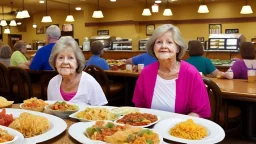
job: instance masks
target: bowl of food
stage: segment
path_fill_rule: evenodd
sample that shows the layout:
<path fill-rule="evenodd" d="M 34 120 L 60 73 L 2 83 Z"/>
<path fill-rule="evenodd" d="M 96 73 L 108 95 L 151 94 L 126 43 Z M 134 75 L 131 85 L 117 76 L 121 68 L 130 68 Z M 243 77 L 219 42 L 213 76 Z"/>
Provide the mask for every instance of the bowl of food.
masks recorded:
<path fill-rule="evenodd" d="M 68 103 L 65 101 L 58 101 L 54 103 L 54 104 L 46 106 L 45 109 L 49 110 L 52 113 L 57 116 L 61 118 L 68 118 L 70 114 L 71 116 L 71 114 L 76 112 L 80 109 L 79 108 L 78 106 L 74 104 Z"/>
<path fill-rule="evenodd" d="M 22 101 L 25 102 L 21 104 L 20 107 L 22 109 L 35 111 L 42 112 L 44 111 L 45 106 L 49 105 L 44 101 L 40 99 L 38 99 L 35 97 L 33 98 L 32 98 Z"/>
<path fill-rule="evenodd" d="M 5 98 L 0 96 L 0 108 L 10 108 L 14 102 L 15 101 L 9 101 Z"/>
<path fill-rule="evenodd" d="M 22 143 L 23 139 L 24 141 L 24 136 L 19 132 L 18 131 L 8 127 L 2 126 L 0 124 L 0 131 L 1 139 L 0 143 L 9 144 L 17 144 Z"/>

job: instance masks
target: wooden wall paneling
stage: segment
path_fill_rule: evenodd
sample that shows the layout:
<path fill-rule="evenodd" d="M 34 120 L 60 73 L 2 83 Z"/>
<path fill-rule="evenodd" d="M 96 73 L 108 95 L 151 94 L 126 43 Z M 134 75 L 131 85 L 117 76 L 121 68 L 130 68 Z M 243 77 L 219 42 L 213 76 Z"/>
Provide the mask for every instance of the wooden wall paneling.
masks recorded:
<path fill-rule="evenodd" d="M 229 60 L 230 58 L 230 52 L 206 52 L 206 57 L 210 59 L 216 59 L 225 60 Z"/>

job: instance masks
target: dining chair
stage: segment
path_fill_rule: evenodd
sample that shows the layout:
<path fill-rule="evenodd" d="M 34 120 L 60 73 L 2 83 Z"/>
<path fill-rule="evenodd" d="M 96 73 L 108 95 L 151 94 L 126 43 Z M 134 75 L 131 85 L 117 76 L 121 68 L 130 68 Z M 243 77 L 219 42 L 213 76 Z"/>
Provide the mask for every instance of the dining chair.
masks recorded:
<path fill-rule="evenodd" d="M 40 81 L 41 85 L 41 89 L 42 97 L 43 100 L 47 100 L 47 90 L 49 82 L 54 76 L 58 75 L 58 72 L 53 70 L 42 70 L 41 73 Z"/>
<path fill-rule="evenodd" d="M 112 83 L 108 78 L 108 77 L 104 71 L 99 67 L 94 65 L 90 65 L 85 68 L 84 71 L 93 76 L 96 80 L 101 86 L 104 93 L 108 101 L 108 105 L 114 106 L 115 105 L 119 105 L 117 106 L 123 105 L 124 101 L 125 101 L 124 96 L 120 95 L 119 91 L 120 92 L 123 89 L 124 85 L 120 83 Z"/>
<path fill-rule="evenodd" d="M 10 91 L 9 78 L 8 67 L 4 64 L 1 62 L 0 63 L 0 96 L 3 96 L 8 99 L 10 95 Z"/>
<path fill-rule="evenodd" d="M 210 99 L 212 111 L 212 115 L 211 120 L 217 123 L 224 128 L 225 132 L 232 132 L 240 128 L 241 124 L 241 112 L 240 108 L 233 106 L 229 106 L 228 104 L 228 100 L 224 99 L 222 99 L 222 93 L 218 85 L 213 81 L 209 79 L 204 77 L 203 80 L 205 84 L 207 87 L 207 91 Z M 232 123 L 236 123 L 235 125 Z"/>
<path fill-rule="evenodd" d="M 10 66 L 8 69 L 10 77 L 9 81 L 10 83 L 10 92 L 11 96 L 10 98 L 16 103 L 22 103 L 24 99 L 25 100 L 31 98 L 33 95 L 33 90 L 31 82 L 29 75 L 27 71 L 19 67 L 14 66 Z"/>

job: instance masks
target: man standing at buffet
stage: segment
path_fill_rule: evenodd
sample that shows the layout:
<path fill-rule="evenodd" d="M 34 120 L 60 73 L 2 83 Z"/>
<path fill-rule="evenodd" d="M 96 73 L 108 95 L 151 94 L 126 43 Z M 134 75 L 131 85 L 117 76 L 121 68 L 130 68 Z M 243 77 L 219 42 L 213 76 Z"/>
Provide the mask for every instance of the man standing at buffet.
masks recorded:
<path fill-rule="evenodd" d="M 36 54 L 31 63 L 30 68 L 32 70 L 52 70 L 51 66 L 50 66 L 48 61 L 51 53 L 52 49 L 56 42 L 59 38 L 61 34 L 59 27 L 55 25 L 52 25 L 48 27 L 46 31 L 47 40 L 48 44 L 39 49 Z"/>

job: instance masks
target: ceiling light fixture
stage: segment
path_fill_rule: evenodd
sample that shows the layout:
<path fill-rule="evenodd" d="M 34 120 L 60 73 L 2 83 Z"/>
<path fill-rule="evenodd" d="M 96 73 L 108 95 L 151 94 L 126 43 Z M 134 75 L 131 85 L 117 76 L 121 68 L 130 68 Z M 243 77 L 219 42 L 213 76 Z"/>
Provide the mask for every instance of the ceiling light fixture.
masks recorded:
<path fill-rule="evenodd" d="M 151 14 L 150 10 L 147 6 L 147 0 L 146 1 L 146 6 L 143 11 L 142 14 L 144 16 L 151 16 Z"/>
<path fill-rule="evenodd" d="M 252 14 L 253 13 L 252 9 L 250 5 L 248 5 L 248 1 L 246 0 L 246 2 L 244 6 L 242 8 L 240 12 L 240 14 Z"/>
<path fill-rule="evenodd" d="M 33 24 L 32 27 L 35 28 L 38 26 L 35 24 Z"/>
<path fill-rule="evenodd" d="M 23 7 L 22 5 L 23 9 L 17 13 L 16 18 L 22 19 L 23 18 L 29 18 L 30 16 L 27 10 L 24 9 L 24 0 L 23 1 L 22 3 Z"/>
<path fill-rule="evenodd" d="M 81 7 L 76 7 L 75 9 L 78 11 L 82 10 L 81 9 Z"/>
<path fill-rule="evenodd" d="M 39 3 L 43 4 L 44 2 L 44 0 L 40 0 Z"/>
<path fill-rule="evenodd" d="M 166 4 L 166 8 L 163 13 L 163 16 L 172 16 L 173 15 L 171 9 L 169 8 L 169 4 L 167 0 Z"/>
<path fill-rule="evenodd" d="M 52 20 L 50 16 L 48 16 L 47 9 L 47 0 L 45 1 L 46 5 L 46 15 L 44 16 L 43 17 L 41 22 L 46 23 L 52 22 Z"/>
<path fill-rule="evenodd" d="M 5 28 L 4 33 L 6 34 L 10 34 L 10 28 L 6 27 L 8 28 Z"/>
<path fill-rule="evenodd" d="M 155 0 L 155 3 L 161 3 L 161 0 Z"/>
<path fill-rule="evenodd" d="M 68 22 L 74 22 L 75 21 L 74 18 L 70 13 L 70 0 L 69 1 L 69 14 L 67 16 L 65 21 Z"/>
<path fill-rule="evenodd" d="M 112 2 L 116 2 L 116 0 L 109 0 Z"/>
<path fill-rule="evenodd" d="M 202 5 L 199 6 L 198 13 L 209 13 L 209 11 L 207 5 L 205 5 L 204 0 L 203 0 Z"/>
<path fill-rule="evenodd" d="M 22 23 L 21 22 L 17 22 L 17 25 L 21 25 Z"/>
<path fill-rule="evenodd" d="M 92 18 L 93 17 L 94 18 L 103 18 L 104 17 L 102 12 L 99 8 L 99 0 L 97 0 L 98 4 L 97 6 L 97 10 L 93 12 Z"/>
<path fill-rule="evenodd" d="M 16 21 L 15 20 L 11 20 L 9 25 L 12 26 L 17 26 Z"/>
<path fill-rule="evenodd" d="M 4 6 L 2 6 L 2 14 L 3 18 L 0 23 L 1 26 L 7 26 L 7 23 L 5 19 L 4 18 Z"/>
<path fill-rule="evenodd" d="M 153 13 L 157 13 L 159 10 L 159 6 L 157 4 L 153 4 L 152 7 L 152 11 Z"/>

